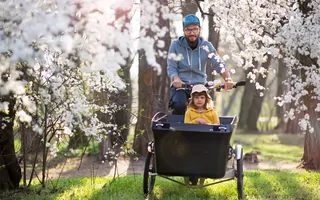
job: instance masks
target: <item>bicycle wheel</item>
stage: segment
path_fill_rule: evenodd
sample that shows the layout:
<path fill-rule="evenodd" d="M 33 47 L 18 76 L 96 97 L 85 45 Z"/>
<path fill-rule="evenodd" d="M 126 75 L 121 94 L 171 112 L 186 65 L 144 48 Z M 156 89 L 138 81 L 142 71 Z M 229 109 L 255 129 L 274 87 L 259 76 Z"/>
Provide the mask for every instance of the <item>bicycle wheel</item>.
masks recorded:
<path fill-rule="evenodd" d="M 143 182 L 143 188 L 144 194 L 148 194 L 152 192 L 155 182 L 156 175 L 150 175 L 150 171 L 151 173 L 155 173 L 154 158 L 154 153 L 150 152 L 148 152 L 145 163 L 144 173 Z"/>
<path fill-rule="evenodd" d="M 239 157 L 236 161 L 237 168 L 236 175 L 237 181 L 237 185 L 238 199 L 243 199 L 244 197 L 244 184 L 243 179 L 244 175 L 243 170 L 243 150 L 244 149 L 240 148 L 240 159 Z"/>

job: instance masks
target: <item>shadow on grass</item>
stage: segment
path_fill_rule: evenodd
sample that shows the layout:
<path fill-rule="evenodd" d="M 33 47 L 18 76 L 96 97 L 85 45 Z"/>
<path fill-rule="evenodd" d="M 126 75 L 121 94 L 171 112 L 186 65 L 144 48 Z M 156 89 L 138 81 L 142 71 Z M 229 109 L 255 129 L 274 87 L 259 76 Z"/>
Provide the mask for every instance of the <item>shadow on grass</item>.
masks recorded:
<path fill-rule="evenodd" d="M 175 200 L 179 199 L 188 200 L 199 200 L 230 199 L 237 199 L 237 189 L 236 181 L 232 180 L 224 183 L 211 186 L 199 189 L 190 189 L 167 180 L 157 177 L 154 189 L 150 195 L 146 196 L 143 194 L 142 181 L 142 176 L 129 176 L 125 177 L 122 177 L 113 182 L 108 184 L 103 188 L 92 195 L 90 199 L 93 200 L 106 199 L 137 199 L 160 200 Z M 246 199 L 284 199 L 282 200 L 293 199 L 297 200 L 300 199 L 319 199 L 320 197 L 318 193 L 318 181 L 320 181 L 320 175 L 308 174 L 308 172 L 296 173 L 292 173 L 288 171 L 270 170 L 263 171 L 253 171 L 245 172 L 245 189 Z"/>
<path fill-rule="evenodd" d="M 106 198 L 104 197 L 108 197 L 108 199 L 134 199 L 157 200 L 161 199 L 166 200 L 197 200 L 220 199 L 230 199 L 230 193 L 221 193 L 218 191 L 211 188 L 219 187 L 219 184 L 212 186 L 201 188 L 194 189 L 183 186 L 174 182 L 160 177 L 156 177 L 155 185 L 153 191 L 148 195 L 144 195 L 143 190 L 143 176 L 128 176 L 126 177 L 121 177 L 116 180 L 105 185 L 105 187 L 98 191 L 92 196 L 91 196 L 90 200 L 101 200 Z M 181 182 L 184 180 L 180 177 L 174 177 L 175 180 Z M 232 195 L 237 196 L 236 192 L 236 188 L 235 186 Z M 232 184 L 235 184 L 235 181 L 231 180 Z"/>
<path fill-rule="evenodd" d="M 227 182 L 199 189 L 190 189 L 157 176 L 153 193 L 147 196 L 143 195 L 143 189 L 142 185 L 143 177 L 140 175 L 118 177 L 115 181 L 111 181 L 111 177 L 107 178 L 96 177 L 95 179 L 85 178 L 61 179 L 55 191 L 49 184 L 47 189 L 43 189 L 39 186 L 33 186 L 30 191 L 12 193 L 6 196 L 0 196 L 1 199 L 16 199 L 31 200 L 43 199 L 47 200 L 56 199 L 66 199 L 115 200 L 147 199 L 152 200 L 200 200 L 229 199 L 227 200 L 237 199 L 237 189 L 236 181 L 232 180 Z M 281 199 L 286 200 L 293 199 L 297 200 L 301 199 L 320 199 L 319 189 L 320 173 L 303 171 L 293 173 L 289 171 L 271 170 L 262 170 L 258 171 L 246 171 L 244 180 L 246 199 Z"/>
<path fill-rule="evenodd" d="M 73 179 L 62 179 L 58 181 L 56 180 L 49 180 L 46 182 L 46 186 L 44 189 L 40 183 L 32 185 L 31 188 L 21 188 L 17 190 L 0 193 L 0 199 L 3 200 L 36 200 L 47 200 L 56 199 L 62 194 L 74 187 L 78 186 L 83 185 L 85 184 L 86 180 L 81 178 L 77 178 Z"/>
<path fill-rule="evenodd" d="M 133 175 L 131 176 L 119 177 L 114 180 L 107 183 L 99 190 L 98 190 L 89 198 L 87 199 L 93 200 L 106 199 L 110 200 L 115 199 L 145 199 L 142 188 L 142 176 L 138 175 Z"/>

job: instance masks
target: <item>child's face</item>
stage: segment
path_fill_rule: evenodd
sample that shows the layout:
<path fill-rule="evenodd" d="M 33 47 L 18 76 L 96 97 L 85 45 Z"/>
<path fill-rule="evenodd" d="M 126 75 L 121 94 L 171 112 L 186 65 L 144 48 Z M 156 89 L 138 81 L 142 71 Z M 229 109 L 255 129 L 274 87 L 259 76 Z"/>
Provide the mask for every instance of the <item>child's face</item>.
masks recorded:
<path fill-rule="evenodd" d="M 203 108 L 205 104 L 206 100 L 206 96 L 204 95 L 195 95 L 194 98 L 194 105 L 198 108 Z"/>

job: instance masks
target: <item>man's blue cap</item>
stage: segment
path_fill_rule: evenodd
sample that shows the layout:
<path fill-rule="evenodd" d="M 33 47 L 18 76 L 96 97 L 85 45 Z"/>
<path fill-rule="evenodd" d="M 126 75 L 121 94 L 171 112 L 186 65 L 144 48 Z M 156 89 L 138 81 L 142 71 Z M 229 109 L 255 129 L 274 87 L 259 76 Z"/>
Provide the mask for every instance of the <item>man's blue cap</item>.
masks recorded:
<path fill-rule="evenodd" d="M 200 21 L 199 19 L 196 15 L 192 14 L 188 14 L 190 15 L 186 15 L 183 20 L 183 28 L 184 28 L 189 25 L 192 24 L 199 25 L 200 27 Z"/>

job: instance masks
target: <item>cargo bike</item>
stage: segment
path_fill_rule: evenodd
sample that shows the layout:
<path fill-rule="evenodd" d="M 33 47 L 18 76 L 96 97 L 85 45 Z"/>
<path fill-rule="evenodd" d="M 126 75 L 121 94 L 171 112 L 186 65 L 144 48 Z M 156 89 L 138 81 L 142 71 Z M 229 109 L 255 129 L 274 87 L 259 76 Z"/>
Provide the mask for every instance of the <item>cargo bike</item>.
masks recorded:
<path fill-rule="evenodd" d="M 151 121 L 153 136 L 154 140 L 148 144 L 148 151 L 145 163 L 143 182 L 143 190 L 145 194 L 151 193 L 154 187 L 156 178 L 158 176 L 185 186 L 191 188 L 201 188 L 236 179 L 238 196 L 238 199 L 244 199 L 243 166 L 243 149 L 241 145 L 235 145 L 233 148 L 230 144 L 230 140 L 235 131 L 237 123 L 237 116 L 220 116 L 220 125 L 194 124 L 184 124 L 184 115 L 172 115 L 159 112 L 154 115 Z M 245 85 L 245 81 L 235 83 L 234 87 Z M 180 182 L 172 177 L 184 177 Z M 204 179 L 213 179 L 213 182 L 206 183 Z M 218 92 L 223 86 L 223 84 L 215 88 Z"/>

